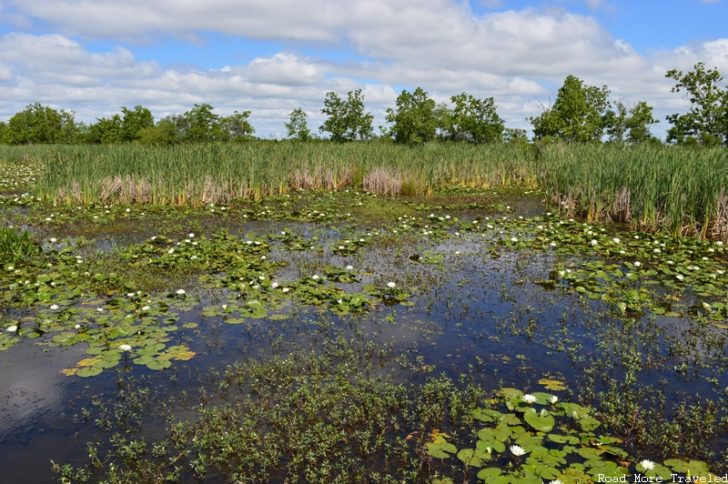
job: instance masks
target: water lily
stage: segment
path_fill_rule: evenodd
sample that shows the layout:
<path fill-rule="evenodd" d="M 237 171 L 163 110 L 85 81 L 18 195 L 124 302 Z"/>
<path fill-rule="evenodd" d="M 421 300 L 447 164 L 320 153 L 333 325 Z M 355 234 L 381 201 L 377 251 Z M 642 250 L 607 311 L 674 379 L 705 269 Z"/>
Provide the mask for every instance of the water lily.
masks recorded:
<path fill-rule="evenodd" d="M 312 277 L 313 280 L 317 280 L 321 277 L 317 274 L 314 274 Z"/>
<path fill-rule="evenodd" d="M 590 242 L 591 247 L 592 246 L 594 246 L 598 245 L 598 241 L 596 239 L 592 239 Z"/>
<path fill-rule="evenodd" d="M 50 242 L 54 244 L 57 242 L 57 239 L 52 237 L 52 238 L 49 239 Z"/>
<path fill-rule="evenodd" d="M 557 403 L 559 399 L 558 396 L 554 395 L 549 398 L 549 402 L 552 404 L 556 404 Z"/>
<path fill-rule="evenodd" d="M 151 309 L 149 305 L 146 305 L 141 308 L 142 311 L 147 311 Z"/>
<path fill-rule="evenodd" d="M 620 239 L 616 237 L 611 240 L 616 244 L 617 244 L 621 243 L 621 239 Z"/>
<path fill-rule="evenodd" d="M 522 398 L 525 402 L 530 404 L 536 402 L 538 398 L 533 395 L 529 394 L 525 394 Z"/>
<path fill-rule="evenodd" d="M 557 479 L 555 480 L 551 480 L 549 484 L 563 484 L 563 482 L 561 480 Z"/>
<path fill-rule="evenodd" d="M 272 282 L 271 285 L 272 288 L 274 289 L 278 287 L 279 285 L 279 283 L 277 282 Z"/>
<path fill-rule="evenodd" d="M 283 287 L 282 290 L 283 293 L 286 293 L 290 291 L 290 288 L 288 287 Z"/>
<path fill-rule="evenodd" d="M 60 308 L 59 305 L 55 304 L 52 304 L 50 307 L 50 309 L 55 311 L 59 309 Z"/>
<path fill-rule="evenodd" d="M 516 237 L 511 237 L 511 242 L 518 242 L 518 238 Z"/>
<path fill-rule="evenodd" d="M 355 268 L 351 265 L 348 265 L 344 268 L 348 271 L 353 271 L 354 269 Z"/>
<path fill-rule="evenodd" d="M 655 466 L 655 463 L 652 461 L 645 459 L 639 462 L 639 464 L 646 470 L 653 470 Z"/>
<path fill-rule="evenodd" d="M 127 344 L 122 344 L 118 346 L 120 350 L 126 352 L 131 351 L 132 348 L 131 345 Z"/>
<path fill-rule="evenodd" d="M 7 333 L 8 332 L 13 333 L 17 332 L 18 328 L 18 326 L 16 325 L 12 325 L 6 328 Z"/>
<path fill-rule="evenodd" d="M 186 293 L 187 292 L 183 289 L 178 289 L 176 292 L 177 295 L 185 295 Z"/>
<path fill-rule="evenodd" d="M 632 264 L 636 267 L 640 267 L 642 265 L 640 261 L 636 261 Z"/>
<path fill-rule="evenodd" d="M 516 456 L 520 456 L 525 455 L 525 451 L 521 446 L 517 445 L 511 445 L 509 448 L 512 454 Z"/>
<path fill-rule="evenodd" d="M 396 286 L 396 284 L 397 283 L 389 281 L 391 282 L 387 282 L 387 287 L 391 289 L 394 289 Z"/>
<path fill-rule="evenodd" d="M 681 274 L 678 274 L 675 276 L 677 280 L 682 281 L 680 282 L 684 281 L 685 277 Z"/>
<path fill-rule="evenodd" d="M 189 238 L 191 239 L 195 237 L 195 234 L 193 233 L 189 233 L 188 235 L 188 239 Z"/>

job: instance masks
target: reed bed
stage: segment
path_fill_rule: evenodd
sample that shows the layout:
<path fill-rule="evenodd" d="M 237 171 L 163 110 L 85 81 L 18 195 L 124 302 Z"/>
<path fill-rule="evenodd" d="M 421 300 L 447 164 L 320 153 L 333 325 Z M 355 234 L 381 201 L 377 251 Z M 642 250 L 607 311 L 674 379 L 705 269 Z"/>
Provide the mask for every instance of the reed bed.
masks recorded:
<path fill-rule="evenodd" d="M 511 187 L 541 188 L 557 209 L 595 221 L 611 220 L 629 223 L 636 228 L 648 230 L 669 230 L 676 234 L 693 234 L 721 240 L 728 240 L 728 151 L 724 148 L 692 148 L 651 145 L 632 146 L 600 145 L 573 145 L 523 146 L 436 143 L 413 147 L 374 142 L 341 144 L 325 143 L 254 142 L 242 144 L 209 144 L 156 147 L 130 144 L 113 146 L 50 146 L 0 147 L 0 161 L 39 160 L 46 166 L 36 186 L 37 195 L 58 203 L 90 205 L 101 203 L 146 204 L 184 206 L 227 203 L 242 199 L 257 199 L 301 189 L 337 189 L 351 187 L 388 195 L 426 195 L 445 188 L 461 187 L 476 188 Z"/>

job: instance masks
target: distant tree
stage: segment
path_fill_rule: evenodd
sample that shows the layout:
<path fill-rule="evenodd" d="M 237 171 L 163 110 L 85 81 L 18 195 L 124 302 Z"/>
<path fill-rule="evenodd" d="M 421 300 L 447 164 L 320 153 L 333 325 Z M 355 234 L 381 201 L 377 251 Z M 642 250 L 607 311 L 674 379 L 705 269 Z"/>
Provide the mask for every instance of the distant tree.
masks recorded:
<path fill-rule="evenodd" d="M 5 141 L 10 144 L 49 143 L 74 142 L 75 122 L 72 112 L 59 111 L 49 106 L 44 106 L 39 103 L 29 104 L 25 109 L 11 117 L 4 130 Z"/>
<path fill-rule="evenodd" d="M 510 128 L 505 128 L 503 132 L 503 141 L 508 144 L 527 145 L 529 142 L 526 129 Z"/>
<path fill-rule="evenodd" d="M 415 144 L 430 141 L 435 138 L 438 125 L 438 117 L 436 113 L 436 104 L 420 86 L 411 93 L 404 89 L 396 99 L 396 111 L 388 107 L 385 119 L 391 124 L 390 133 L 396 143 Z"/>
<path fill-rule="evenodd" d="M 722 87 L 718 84 L 724 80 L 717 68 L 706 69 L 704 62 L 696 63 L 692 71 L 685 73 L 674 68 L 666 73 L 666 77 L 673 79 L 677 82 L 671 92 L 686 91 L 690 102 L 690 109 L 687 113 L 667 115 L 667 120 L 673 125 L 668 131 L 667 142 L 684 143 L 698 143 L 706 145 L 728 144 L 728 87 Z"/>
<path fill-rule="evenodd" d="M 213 113 L 213 107 L 209 104 L 195 104 L 192 109 L 186 112 L 182 115 L 185 129 L 182 134 L 182 140 L 189 142 L 205 142 L 214 141 L 216 137 L 220 137 L 220 131 L 218 131 L 218 126 L 219 116 Z"/>
<path fill-rule="evenodd" d="M 609 105 L 608 99 L 609 91 L 606 86 L 599 87 L 585 85 L 583 81 L 576 76 L 570 75 L 565 79 L 563 86 L 559 89 L 556 100 L 551 108 L 544 111 L 540 116 L 529 118 L 534 128 L 534 135 L 536 139 L 549 138 L 572 142 L 599 142 L 604 134 L 606 116 Z"/>
<path fill-rule="evenodd" d="M 154 122 L 152 114 L 150 110 L 140 105 L 136 105 L 132 110 L 126 107 L 121 107 L 122 115 L 122 136 L 125 141 L 133 141 L 138 139 L 139 133 L 142 129 L 150 128 L 154 126 Z"/>
<path fill-rule="evenodd" d="M 652 107 L 643 101 L 641 101 L 628 111 L 624 103 L 620 102 L 615 103 L 615 109 L 608 110 L 605 117 L 605 128 L 610 142 L 619 143 L 627 142 L 634 143 L 638 143 L 650 141 L 654 138 L 650 131 L 650 125 L 657 123 L 659 121 L 653 117 L 653 112 Z"/>
<path fill-rule="evenodd" d="M 5 138 L 7 130 L 7 125 L 4 121 L 0 121 L 0 144 L 4 144 L 8 142 L 6 140 Z"/>
<path fill-rule="evenodd" d="M 288 138 L 298 141 L 306 142 L 312 139 L 312 134 L 307 123 L 307 113 L 301 108 L 295 108 L 290 114 L 289 121 L 283 124 L 287 131 Z"/>
<path fill-rule="evenodd" d="M 155 126 L 141 129 L 138 133 L 137 139 L 140 143 L 145 144 L 163 146 L 169 145 L 175 143 L 177 140 L 177 128 L 174 122 L 168 118 L 160 120 Z"/>
<path fill-rule="evenodd" d="M 361 89 L 348 92 L 346 101 L 333 92 L 326 93 L 322 111 L 327 117 L 319 131 L 329 133 L 331 141 L 340 142 L 367 139 L 371 137 L 373 130 L 372 126 L 373 116 L 365 111 L 364 99 Z"/>
<path fill-rule="evenodd" d="M 220 133 L 212 136 L 216 140 L 239 142 L 246 141 L 252 139 L 255 131 L 248 119 L 252 111 L 245 111 L 241 112 L 235 111 L 231 115 L 220 118 L 217 126 Z"/>
<path fill-rule="evenodd" d="M 450 97 L 453 105 L 447 136 L 451 140 L 475 143 L 490 143 L 502 141 L 504 124 L 497 111 L 493 97 L 479 99 L 466 92 Z"/>
<path fill-rule="evenodd" d="M 125 141 L 122 118 L 119 114 L 115 114 L 110 117 L 102 118 L 97 119 L 97 122 L 91 125 L 88 132 L 87 138 L 89 142 L 94 143 L 112 144 L 121 143 Z"/>

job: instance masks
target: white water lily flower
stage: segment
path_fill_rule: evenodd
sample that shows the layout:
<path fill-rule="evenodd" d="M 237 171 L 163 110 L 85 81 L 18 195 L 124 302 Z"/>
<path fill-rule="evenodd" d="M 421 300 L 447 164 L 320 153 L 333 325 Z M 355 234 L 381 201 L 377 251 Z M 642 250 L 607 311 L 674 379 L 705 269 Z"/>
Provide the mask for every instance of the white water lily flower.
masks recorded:
<path fill-rule="evenodd" d="M 271 285 L 272 288 L 274 289 L 278 287 L 279 285 L 279 283 L 277 282 L 272 282 Z"/>
<path fill-rule="evenodd" d="M 127 344 L 122 344 L 118 346 L 120 350 L 126 352 L 131 351 L 132 348 L 131 345 Z"/>
<path fill-rule="evenodd" d="M 321 277 L 317 274 L 314 274 L 312 277 L 313 280 L 317 280 Z"/>
<path fill-rule="evenodd" d="M 348 265 L 344 268 L 348 271 L 353 271 L 354 269 L 355 268 L 351 265 Z"/>
<path fill-rule="evenodd" d="M 396 287 L 396 283 L 391 281 L 387 283 L 387 287 L 391 289 L 394 289 Z"/>
<path fill-rule="evenodd" d="M 261 255 L 261 260 L 266 260 L 267 258 L 264 254 L 262 257 Z"/>
<path fill-rule="evenodd" d="M 524 401 L 530 404 L 531 403 L 533 403 L 537 401 L 537 397 L 536 397 L 533 395 L 529 394 L 525 394 L 522 398 L 523 400 Z"/>
<path fill-rule="evenodd" d="M 561 480 L 557 479 L 555 480 L 551 480 L 549 484 L 563 484 L 563 482 Z"/>
<path fill-rule="evenodd" d="M 282 290 L 283 293 L 286 293 L 290 291 L 290 288 L 286 287 L 283 287 Z"/>
<path fill-rule="evenodd" d="M 634 264 L 635 267 L 640 267 L 642 265 L 641 262 L 637 261 L 635 261 Z"/>
<path fill-rule="evenodd" d="M 509 240 L 511 240 L 511 242 L 518 242 L 518 238 L 517 237 L 513 237 Z"/>
<path fill-rule="evenodd" d="M 186 291 L 183 289 L 178 289 L 176 292 L 177 295 L 182 295 L 186 294 Z"/>
<path fill-rule="evenodd" d="M 168 254 L 173 254 L 174 252 L 174 248 L 170 248 L 168 251 Z"/>
<path fill-rule="evenodd" d="M 684 281 L 685 277 L 681 274 L 678 274 L 675 276 L 677 280 L 682 281 L 680 282 Z"/>
<path fill-rule="evenodd" d="M 551 247 L 555 247 L 557 246 L 556 242 L 550 242 L 549 246 Z"/>
<path fill-rule="evenodd" d="M 100 307 L 98 307 L 97 306 L 96 311 L 100 313 L 104 312 L 104 309 Z"/>
<path fill-rule="evenodd" d="M 513 455 L 517 456 L 521 456 L 525 454 L 526 453 L 524 449 L 521 446 L 517 445 L 510 445 L 509 449 Z"/>
<path fill-rule="evenodd" d="M 195 234 L 193 233 L 189 233 L 188 235 L 188 239 L 189 237 L 190 239 L 195 237 Z"/>
<path fill-rule="evenodd" d="M 141 308 L 142 311 L 147 311 L 151 309 L 149 305 L 146 305 Z"/>
<path fill-rule="evenodd" d="M 57 241 L 57 239 L 55 238 L 51 238 L 48 240 L 52 243 L 56 243 Z"/>
<path fill-rule="evenodd" d="M 617 244 L 621 243 L 621 239 L 620 239 L 616 237 L 611 240 L 616 244 Z"/>
<path fill-rule="evenodd" d="M 60 307 L 56 304 L 54 304 L 50 306 L 50 309 L 56 311 L 54 310 L 58 310 Z"/>
<path fill-rule="evenodd" d="M 225 310 L 227 309 L 228 305 L 226 304 L 222 304 L 222 309 Z"/>
<path fill-rule="evenodd" d="M 6 328 L 7 333 L 8 332 L 13 333 L 17 332 L 18 328 L 18 326 L 16 325 L 12 325 Z"/>
<path fill-rule="evenodd" d="M 645 459 L 639 462 L 639 464 L 646 470 L 653 470 L 655 466 L 655 463 L 652 461 Z"/>
<path fill-rule="evenodd" d="M 592 239 L 590 242 L 591 247 L 592 246 L 594 246 L 598 245 L 598 241 L 596 239 Z"/>
<path fill-rule="evenodd" d="M 552 404 L 556 404 L 557 403 L 559 399 L 558 396 L 554 395 L 549 398 L 549 402 Z"/>

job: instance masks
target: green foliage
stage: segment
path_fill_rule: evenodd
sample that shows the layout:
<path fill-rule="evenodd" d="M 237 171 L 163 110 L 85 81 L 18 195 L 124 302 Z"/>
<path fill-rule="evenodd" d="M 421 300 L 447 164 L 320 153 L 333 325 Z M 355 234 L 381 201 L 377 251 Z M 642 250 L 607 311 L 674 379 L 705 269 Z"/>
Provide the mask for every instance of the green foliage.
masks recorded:
<path fill-rule="evenodd" d="M 173 122 L 168 119 L 162 119 L 154 126 L 140 129 L 137 134 L 137 139 L 140 143 L 149 145 L 164 146 L 172 144 L 177 141 L 177 131 Z"/>
<path fill-rule="evenodd" d="M 320 128 L 321 132 L 329 133 L 331 141 L 340 142 L 369 139 L 372 135 L 373 130 L 372 126 L 373 116 L 365 111 L 364 100 L 361 89 L 348 92 L 346 101 L 334 92 L 327 92 L 324 101 L 324 106 L 321 112 L 328 117 Z"/>
<path fill-rule="evenodd" d="M 492 143 L 501 141 L 503 137 L 504 124 L 497 112 L 495 102 L 492 97 L 480 99 L 464 92 L 450 98 L 454 105 L 451 115 L 450 121 L 444 135 L 448 139 L 455 141 L 464 141 L 472 143 Z M 510 134 L 518 136 L 515 131 Z"/>
<path fill-rule="evenodd" d="M 77 130 L 74 119 L 73 114 L 63 110 L 59 111 L 49 106 L 44 106 L 39 103 L 29 105 L 23 110 L 13 115 L 3 129 L 3 141 L 9 144 L 37 144 L 70 143 L 76 142 Z"/>
<path fill-rule="evenodd" d="M 40 252 L 40 248 L 32 241 L 28 232 L 24 232 L 20 233 L 13 228 L 0 227 L 0 264 L 12 263 L 16 263 L 25 259 L 36 255 Z"/>
<path fill-rule="evenodd" d="M 312 134 L 307 123 L 307 113 L 301 108 L 296 108 L 291 112 L 289 121 L 284 124 L 287 131 L 288 138 L 298 141 L 304 142 L 312 140 Z"/>
<path fill-rule="evenodd" d="M 677 92 L 686 91 L 690 104 L 690 110 L 684 114 L 672 114 L 666 117 L 672 126 L 668 131 L 667 141 L 682 144 L 700 143 L 707 146 L 722 144 L 728 144 L 728 86 L 719 86 L 724 79 L 716 68 L 706 70 L 705 63 L 699 62 L 687 73 L 674 69 L 667 72 L 665 76 L 677 81 L 671 92 Z"/>
<path fill-rule="evenodd" d="M 648 142 L 655 139 L 649 131 L 649 126 L 658 122 L 653 116 L 651 107 L 645 101 L 640 101 L 632 108 L 628 112 L 626 106 L 621 102 L 616 102 L 616 111 L 611 109 L 606 113 L 605 120 L 606 133 L 609 137 L 609 141 L 617 143 L 629 142 L 634 143 Z"/>
<path fill-rule="evenodd" d="M 536 139 L 547 138 L 557 139 L 569 142 L 600 142 L 603 135 L 605 126 L 605 118 L 609 104 L 608 100 L 609 92 L 606 86 L 600 87 L 585 85 L 583 81 L 576 76 L 570 75 L 565 79 L 563 86 L 559 89 L 556 100 L 551 108 L 545 111 L 539 116 L 530 118 L 534 128 L 534 135 Z"/>
<path fill-rule="evenodd" d="M 114 144 L 120 143 L 124 141 L 123 119 L 118 113 L 108 118 L 101 118 L 97 120 L 97 122 L 90 126 L 87 135 L 87 141 L 91 143 Z"/>
<path fill-rule="evenodd" d="M 435 139 L 438 122 L 435 110 L 436 104 L 420 86 L 411 93 L 404 89 L 396 99 L 396 109 L 388 108 L 385 120 L 392 124 L 390 132 L 396 143 L 413 144 L 423 143 Z"/>

